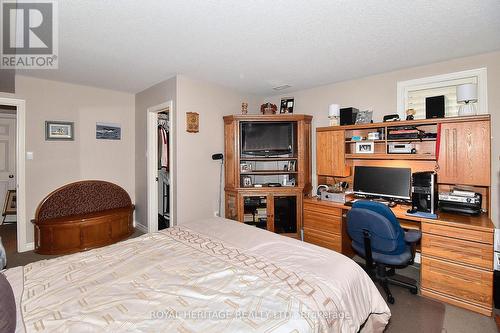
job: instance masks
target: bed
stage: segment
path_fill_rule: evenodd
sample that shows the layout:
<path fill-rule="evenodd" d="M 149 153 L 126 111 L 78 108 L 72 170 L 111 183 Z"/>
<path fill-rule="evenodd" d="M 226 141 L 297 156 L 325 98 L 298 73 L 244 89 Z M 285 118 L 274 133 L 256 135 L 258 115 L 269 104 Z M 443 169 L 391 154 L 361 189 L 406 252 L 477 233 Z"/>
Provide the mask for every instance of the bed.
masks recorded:
<path fill-rule="evenodd" d="M 338 253 L 219 217 L 185 224 L 104 247 L 10 269 L 4 272 L 14 291 L 17 309 L 17 332 L 94 332 L 101 331 L 124 332 L 357 332 L 381 332 L 389 321 L 390 311 L 374 284 L 361 268 L 350 259 Z"/>

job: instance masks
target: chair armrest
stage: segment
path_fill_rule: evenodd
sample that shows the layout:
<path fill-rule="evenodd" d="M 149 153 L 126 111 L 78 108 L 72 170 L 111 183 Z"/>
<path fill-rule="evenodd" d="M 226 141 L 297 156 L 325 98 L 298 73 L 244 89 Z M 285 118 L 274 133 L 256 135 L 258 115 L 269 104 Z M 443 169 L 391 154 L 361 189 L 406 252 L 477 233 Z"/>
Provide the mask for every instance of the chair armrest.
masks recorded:
<path fill-rule="evenodd" d="M 406 232 L 405 233 L 405 241 L 408 243 L 412 244 L 418 242 L 421 238 L 422 235 L 420 231 L 416 230 L 410 230 Z"/>

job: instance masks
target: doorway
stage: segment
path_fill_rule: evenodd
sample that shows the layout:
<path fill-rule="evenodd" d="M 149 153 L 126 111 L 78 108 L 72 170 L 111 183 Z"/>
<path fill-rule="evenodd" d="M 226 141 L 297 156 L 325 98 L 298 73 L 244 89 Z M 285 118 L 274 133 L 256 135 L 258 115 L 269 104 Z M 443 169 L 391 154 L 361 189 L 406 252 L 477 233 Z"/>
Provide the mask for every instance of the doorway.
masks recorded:
<path fill-rule="evenodd" d="M 174 138 L 174 132 L 175 116 L 173 110 L 173 102 L 170 101 L 165 103 L 149 108 L 147 114 L 147 177 L 148 225 L 148 232 L 154 232 L 175 225 L 174 187 L 175 183 Z"/>
<path fill-rule="evenodd" d="M 26 235 L 25 192 L 25 104 L 24 100 L 5 98 L 0 98 L 0 207 L 2 215 L 0 217 L 0 236 L 7 253 L 28 251 L 33 249 L 33 243 L 27 243 Z"/>

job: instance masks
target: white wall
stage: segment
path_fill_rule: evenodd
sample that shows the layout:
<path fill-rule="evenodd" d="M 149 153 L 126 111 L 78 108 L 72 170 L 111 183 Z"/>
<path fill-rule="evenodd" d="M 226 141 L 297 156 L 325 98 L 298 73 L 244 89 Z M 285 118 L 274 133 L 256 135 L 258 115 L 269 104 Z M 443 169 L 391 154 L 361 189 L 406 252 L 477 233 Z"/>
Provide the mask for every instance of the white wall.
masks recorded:
<path fill-rule="evenodd" d="M 31 220 L 40 201 L 54 189 L 70 182 L 88 179 L 98 179 L 113 182 L 123 187 L 135 201 L 134 164 L 134 151 L 135 129 L 133 125 L 134 117 L 134 95 L 116 91 L 20 76 L 16 76 L 16 94 L 0 94 L 1 97 L 24 99 L 26 103 L 26 151 L 34 152 L 34 160 L 26 160 L 26 198 L 27 218 Z M 75 121 L 75 140 L 59 142 L 45 140 L 45 120 Z M 97 140 L 95 136 L 96 122 L 119 123 L 122 128 L 122 139 L 118 141 L 104 140 Z M 28 243 L 33 241 L 33 225 L 26 221 Z"/>
<path fill-rule="evenodd" d="M 135 178 L 136 200 L 136 223 L 140 224 L 147 229 L 147 173 L 146 175 L 147 165 L 146 155 L 147 147 L 147 109 L 151 107 L 165 103 L 172 100 L 174 105 L 172 112 L 176 113 L 177 87 L 177 77 L 172 77 L 140 92 L 135 95 L 135 128 L 136 132 L 135 143 Z M 174 138 L 173 147 L 175 153 L 176 140 Z M 174 208 L 176 204 L 176 195 L 174 195 Z M 174 193 L 176 193 L 176 188 L 173 188 Z M 173 129 L 175 137 L 175 127 Z"/>
<path fill-rule="evenodd" d="M 224 135 L 223 116 L 231 114 L 239 114 L 241 110 L 241 103 L 245 101 L 249 103 L 249 110 L 257 110 L 257 99 L 234 90 L 215 84 L 190 78 L 183 75 L 178 75 L 177 124 L 177 197 L 178 201 L 177 222 L 181 223 L 192 220 L 210 217 L 218 210 L 217 200 L 219 185 L 219 175 L 220 161 L 212 161 L 211 154 L 224 152 Z M 186 112 L 197 112 L 200 116 L 200 133 L 186 133 Z"/>
<path fill-rule="evenodd" d="M 313 123 L 314 127 L 328 126 L 328 104 L 337 103 L 344 107 L 352 106 L 362 110 L 374 110 L 374 121 L 381 121 L 383 115 L 397 113 L 397 82 L 407 80 L 483 67 L 487 67 L 488 83 L 488 106 L 492 119 L 492 215 L 494 223 L 499 227 L 500 215 L 500 210 L 498 206 L 500 195 L 499 177 L 500 167 L 500 83 L 500 52 L 493 52 L 474 56 L 395 71 L 368 77 L 337 83 L 300 91 L 292 92 L 277 96 L 270 96 L 261 100 L 261 102 L 269 101 L 278 105 L 282 96 L 292 96 L 296 99 L 294 112 L 314 115 Z M 315 152 L 315 139 L 313 139 L 313 175 L 316 173 Z M 313 177 L 315 186 L 318 181 Z"/>
<path fill-rule="evenodd" d="M 175 180 L 174 196 L 175 222 L 179 224 L 191 220 L 210 217 L 218 210 L 217 199 L 219 184 L 219 161 L 213 161 L 210 156 L 215 153 L 223 152 L 224 146 L 223 115 L 240 113 L 242 101 L 249 102 L 249 109 L 257 109 L 257 98 L 219 85 L 190 78 L 183 75 L 178 75 L 136 94 L 136 221 L 147 227 L 147 182 L 145 153 L 146 149 L 146 126 L 147 108 L 172 100 L 174 101 L 174 111 L 176 122 L 173 127 L 174 133 L 174 156 L 175 172 L 172 176 Z M 186 133 L 186 112 L 197 112 L 200 116 L 200 133 Z"/>

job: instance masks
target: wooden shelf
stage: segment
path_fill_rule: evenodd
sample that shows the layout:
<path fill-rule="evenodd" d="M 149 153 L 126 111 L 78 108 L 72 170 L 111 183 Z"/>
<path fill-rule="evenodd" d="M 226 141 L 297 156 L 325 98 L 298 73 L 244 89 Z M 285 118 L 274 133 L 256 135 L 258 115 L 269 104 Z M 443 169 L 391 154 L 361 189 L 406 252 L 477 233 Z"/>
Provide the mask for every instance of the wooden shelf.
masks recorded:
<path fill-rule="evenodd" d="M 376 153 L 372 154 L 346 154 L 345 157 L 347 159 L 365 159 L 394 160 L 436 160 L 435 155 L 427 154 L 429 155 L 409 154 L 379 154 Z"/>
<path fill-rule="evenodd" d="M 436 138 L 424 138 L 420 139 L 388 139 L 387 142 L 431 142 L 436 141 Z"/>
<path fill-rule="evenodd" d="M 271 162 L 276 161 L 283 161 L 296 160 L 299 158 L 295 157 L 240 157 L 240 161 L 267 161 Z"/>
<path fill-rule="evenodd" d="M 292 174 L 296 174 L 299 172 L 297 171 L 290 171 L 270 170 L 253 170 L 255 171 L 250 171 L 240 172 L 241 177 L 242 176 L 247 175 L 271 175 Z"/>
<path fill-rule="evenodd" d="M 436 141 L 436 138 L 424 138 L 420 139 L 397 139 L 377 140 L 366 140 L 356 141 L 346 140 L 345 143 L 349 144 L 353 144 L 359 142 L 372 142 L 376 143 L 403 142 L 432 142 Z"/>
<path fill-rule="evenodd" d="M 383 122 L 366 124 L 350 125 L 342 126 L 320 127 L 316 128 L 317 132 L 325 131 L 338 130 L 356 130 L 365 129 L 382 128 L 389 127 L 412 126 L 417 126 L 437 124 L 444 123 L 454 123 L 476 121 L 490 120 L 490 115 L 477 115 L 475 116 L 471 116 L 451 117 L 445 118 L 423 119 L 408 121 Z"/>
<path fill-rule="evenodd" d="M 364 140 L 358 141 L 346 140 L 345 142 L 349 144 L 351 144 L 359 142 L 369 142 L 380 143 L 384 143 L 387 141 L 383 140 Z"/>

